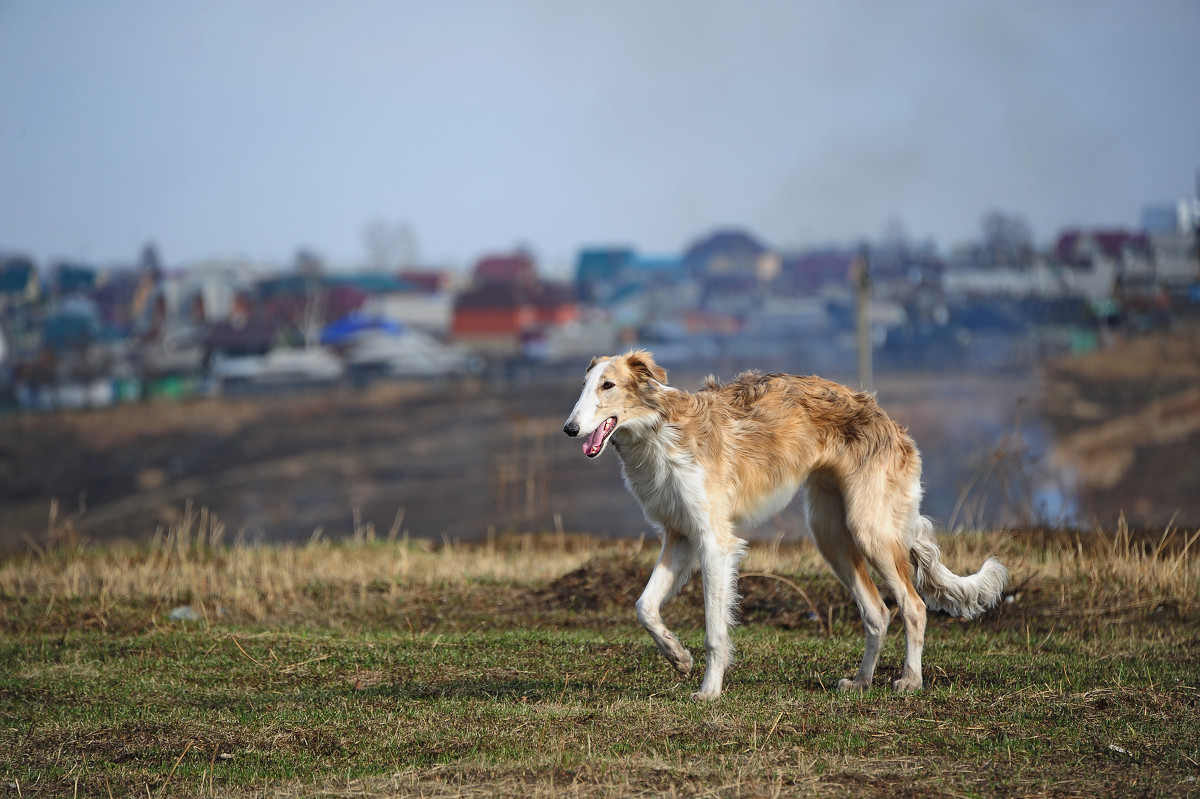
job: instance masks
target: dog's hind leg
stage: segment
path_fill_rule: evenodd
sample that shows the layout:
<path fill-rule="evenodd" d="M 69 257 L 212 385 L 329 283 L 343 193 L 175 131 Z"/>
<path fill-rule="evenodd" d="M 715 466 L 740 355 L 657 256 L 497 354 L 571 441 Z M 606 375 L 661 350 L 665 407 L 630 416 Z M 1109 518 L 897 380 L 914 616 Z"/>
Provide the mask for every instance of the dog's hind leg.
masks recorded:
<path fill-rule="evenodd" d="M 873 563 L 881 578 L 894 595 L 905 630 L 906 642 L 906 655 L 902 676 L 892 685 L 897 692 L 906 693 L 920 690 L 922 686 L 922 655 L 926 623 L 926 604 L 919 595 L 912 580 L 912 569 L 907 548 L 898 543 L 892 553 L 884 554 Z"/>
<path fill-rule="evenodd" d="M 704 676 L 700 689 L 691 696 L 698 700 L 714 700 L 721 694 L 724 672 L 732 664 L 733 650 L 728 628 L 734 623 L 733 608 L 737 598 L 736 586 L 739 566 L 745 554 L 746 543 L 730 534 L 721 536 L 708 535 L 699 545 L 700 563 L 704 587 L 706 663 Z"/>
<path fill-rule="evenodd" d="M 659 650 L 679 673 L 685 676 L 690 674 L 693 664 L 692 655 L 662 621 L 661 614 L 662 606 L 681 589 L 690 576 L 696 565 L 696 555 L 691 543 L 686 537 L 665 529 L 660 555 L 646 586 L 636 605 L 638 619 L 654 640 Z"/>
<path fill-rule="evenodd" d="M 917 592 L 913 579 L 913 565 L 910 559 L 910 542 L 920 518 L 918 508 L 920 493 L 919 479 L 914 474 L 905 491 L 899 479 L 883 479 L 868 469 L 859 475 L 856 498 L 859 502 L 850 502 L 847 519 L 859 549 L 893 595 L 905 630 L 906 654 L 902 676 L 893 684 L 897 692 L 912 692 L 922 688 L 922 659 L 926 622 L 926 604 Z"/>
<path fill-rule="evenodd" d="M 860 612 L 864 630 L 865 647 L 862 661 L 856 674 L 852 679 L 842 679 L 837 686 L 840 691 L 862 691 L 870 687 L 886 634 L 890 614 L 867 570 L 866 563 L 847 527 L 843 499 L 837 489 L 830 485 L 821 485 L 815 477 L 809 484 L 807 495 L 807 514 L 810 527 L 819 550 L 830 565 L 838 579 L 848 588 Z"/>

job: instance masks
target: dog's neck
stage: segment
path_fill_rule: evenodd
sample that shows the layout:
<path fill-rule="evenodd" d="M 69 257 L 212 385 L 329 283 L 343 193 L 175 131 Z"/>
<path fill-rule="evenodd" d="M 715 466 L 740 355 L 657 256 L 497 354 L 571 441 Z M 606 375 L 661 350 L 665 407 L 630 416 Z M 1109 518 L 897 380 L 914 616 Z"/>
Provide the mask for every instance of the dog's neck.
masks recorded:
<path fill-rule="evenodd" d="M 681 401 L 687 394 L 681 390 L 653 380 L 652 385 L 663 395 L 660 399 L 664 401 L 656 413 L 639 419 L 631 424 L 619 426 L 613 434 L 611 442 L 621 459 L 626 471 L 637 471 L 656 468 L 666 459 L 678 454 L 678 437 L 675 430 L 668 424 L 669 413 L 668 406 Z"/>
<path fill-rule="evenodd" d="M 665 418 L 655 417 L 627 427 L 621 427 L 613 434 L 612 445 L 620 457 L 626 470 L 638 472 L 648 469 L 654 470 L 663 460 L 672 458 L 673 451 L 678 449 L 678 442 L 673 430 L 669 429 Z"/>

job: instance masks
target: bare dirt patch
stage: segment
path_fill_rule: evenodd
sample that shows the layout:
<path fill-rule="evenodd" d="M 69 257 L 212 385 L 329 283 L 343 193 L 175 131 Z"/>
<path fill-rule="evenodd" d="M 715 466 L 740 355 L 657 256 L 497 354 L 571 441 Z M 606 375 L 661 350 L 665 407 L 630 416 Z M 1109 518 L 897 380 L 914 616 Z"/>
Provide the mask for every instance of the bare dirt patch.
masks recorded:
<path fill-rule="evenodd" d="M 368 391 L 234 401 L 196 400 L 173 405 L 151 403 L 84 413 L 0 418 L 0 550 L 21 549 L 44 538 L 51 502 L 57 501 L 62 517 L 86 507 L 75 526 L 89 540 L 145 540 L 177 520 L 187 501 L 220 515 L 228 541 L 305 541 L 315 534 L 338 539 L 367 531 L 440 540 L 472 540 L 508 531 L 585 530 L 596 535 L 634 537 L 648 529 L 635 502 L 626 501 L 615 458 L 599 465 L 580 457 L 574 447 L 557 447 L 563 417 L 573 401 L 576 382 L 552 381 L 543 384 L 494 386 L 477 382 L 404 386 L 381 385 Z"/>
<path fill-rule="evenodd" d="M 339 539 L 369 530 L 382 537 L 392 533 L 430 540 L 478 540 L 511 532 L 577 531 L 603 537 L 634 539 L 652 532 L 635 500 L 624 489 L 616 456 L 588 461 L 560 430 L 578 391 L 577 375 L 525 383 L 380 384 L 367 390 L 232 400 L 202 399 L 173 404 L 151 403 L 88 412 L 0 417 L 0 550 L 25 549 L 28 539 L 43 542 L 51 503 L 57 500 L 60 519 L 85 507 L 76 529 L 94 541 L 145 540 L 179 520 L 180 509 L 189 501 L 220 516 L 227 540 L 303 542 L 315 534 Z M 910 428 L 925 456 L 928 512 L 947 523 L 962 489 L 1003 432 L 1012 426 L 1017 401 L 1036 389 L 1036 379 L 924 375 L 881 379 L 880 394 L 889 412 Z M 797 505 L 751 534 L 771 541 L 781 532 L 795 537 L 805 528 Z M 681 375 L 675 382 L 688 389 L 698 386 L 696 377 Z"/>
<path fill-rule="evenodd" d="M 1112 520 L 1123 514 L 1137 524 L 1162 524 L 1172 518 L 1189 525 L 1200 519 L 1200 494 L 1194 490 L 1200 439 L 1200 392 L 1195 388 L 1200 377 L 1200 327 L 1191 325 L 1172 332 L 1162 332 L 1121 341 L 1104 351 L 1047 365 L 1041 408 L 1058 441 L 1053 453 L 1055 466 L 1077 473 L 1079 506 L 1096 519 Z"/>

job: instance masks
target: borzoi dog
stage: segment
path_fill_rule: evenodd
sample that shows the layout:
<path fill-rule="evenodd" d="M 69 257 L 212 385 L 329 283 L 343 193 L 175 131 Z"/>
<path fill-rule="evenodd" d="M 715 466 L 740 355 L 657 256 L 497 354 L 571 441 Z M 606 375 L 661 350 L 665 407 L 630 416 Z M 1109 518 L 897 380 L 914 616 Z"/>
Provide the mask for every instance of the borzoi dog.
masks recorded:
<path fill-rule="evenodd" d="M 581 394 L 564 427 L 566 435 L 585 438 L 581 449 L 588 458 L 598 457 L 611 442 L 621 459 L 625 483 L 662 535 L 662 551 L 636 607 L 638 617 L 668 661 L 684 676 L 691 674 L 693 656 L 663 623 L 660 610 L 699 566 L 704 588 L 706 668 L 696 699 L 717 699 L 733 653 L 728 630 L 733 620 L 738 569 L 747 545 L 735 532 L 773 516 L 803 488 L 809 525 L 820 552 L 851 593 L 862 615 L 866 649 L 856 675 L 839 683 L 841 691 L 861 691 L 870 687 L 891 615 L 867 569 L 872 567 L 895 597 L 906 634 L 905 668 L 893 687 L 900 693 L 922 688 L 921 662 L 927 607 L 972 619 L 997 603 L 1008 579 L 1007 569 L 991 557 L 974 576 L 958 577 L 942 564 L 930 521 L 919 514 L 921 458 L 906 430 L 883 413 L 872 394 L 857 392 L 822 378 L 749 372 L 724 385 L 709 377 L 700 391 L 692 394 L 666 385 L 667 375 L 647 351 L 635 350 L 625 355 L 592 359 Z"/>

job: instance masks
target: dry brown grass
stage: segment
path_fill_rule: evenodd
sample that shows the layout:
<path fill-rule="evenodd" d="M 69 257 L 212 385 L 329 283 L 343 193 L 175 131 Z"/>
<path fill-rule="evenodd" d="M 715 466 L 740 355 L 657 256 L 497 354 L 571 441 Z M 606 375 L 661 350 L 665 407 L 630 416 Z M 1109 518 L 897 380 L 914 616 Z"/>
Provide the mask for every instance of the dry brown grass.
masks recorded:
<path fill-rule="evenodd" d="M 1035 532 L 1013 537 L 1011 547 L 1018 591 L 1022 586 L 1043 595 L 1043 602 L 1054 603 L 1053 593 L 1057 592 L 1057 604 L 1071 618 L 1087 617 L 1108 619 L 1133 618 L 1149 613 L 1169 611 L 1177 615 L 1191 614 L 1200 609 L 1200 531 L 1189 532 L 1168 526 L 1160 532 L 1149 530 L 1133 531 L 1122 518 L 1114 532 Z"/>
<path fill-rule="evenodd" d="M 312 609 L 365 604 L 368 597 L 392 597 L 415 587 L 443 587 L 475 582 L 527 585 L 546 582 L 577 567 L 600 551 L 636 551 L 640 542 L 597 543 L 585 537 L 564 534 L 508 536 L 473 546 L 441 545 L 398 536 L 398 523 L 386 538 L 377 538 L 371 527 L 362 527 L 353 539 L 336 543 L 321 539 L 318 533 L 305 545 L 255 545 L 225 541 L 225 527 L 214 513 L 187 505 L 178 522 L 161 531 L 146 545 L 91 546 L 79 542 L 72 529 L 73 519 L 57 520 L 53 511 L 44 546 L 31 541 L 30 552 L 0 560 L 0 597 L 36 597 L 53 602 L 98 601 L 100 608 L 132 602 L 188 602 L 203 612 L 216 612 L 245 621 L 262 621 Z M 0 603 L 0 615 L 12 609 Z"/>
<path fill-rule="evenodd" d="M 657 541 L 601 540 L 563 533 L 506 535 L 467 545 L 430 542 L 398 536 L 399 523 L 383 538 L 368 525 L 351 540 L 335 543 L 315 537 L 306 544 L 261 546 L 225 541 L 225 528 L 214 513 L 187 505 L 178 521 L 145 545 L 91 546 L 75 541 L 71 519 L 59 520 L 52 514 L 44 545 L 32 544 L 29 552 L 0 560 L 0 597 L 37 597 L 49 603 L 93 602 L 100 607 L 128 604 L 190 602 L 202 613 L 216 612 L 240 620 L 258 622 L 316 610 L 342 609 L 348 614 L 374 600 L 385 602 L 419 589 L 440 589 L 476 585 L 505 586 L 523 591 L 546 584 L 595 560 L 631 559 L 645 571 L 657 555 Z M 1012 570 L 1009 593 L 1059 605 L 1065 612 L 1089 614 L 1165 605 L 1181 613 L 1200 610 L 1200 535 L 1168 527 L 1160 533 L 1132 532 L 1123 520 L 1114 533 L 1043 531 L 941 536 L 945 562 L 959 573 L 971 573 L 989 556 L 998 554 Z M 780 544 L 754 544 L 743 568 L 744 576 L 772 578 L 795 596 L 797 605 L 822 613 L 805 589 L 812 577 L 828 583 L 829 569 L 809 542 Z M 15 611 L 7 602 L 0 605 L 0 616 Z"/>

